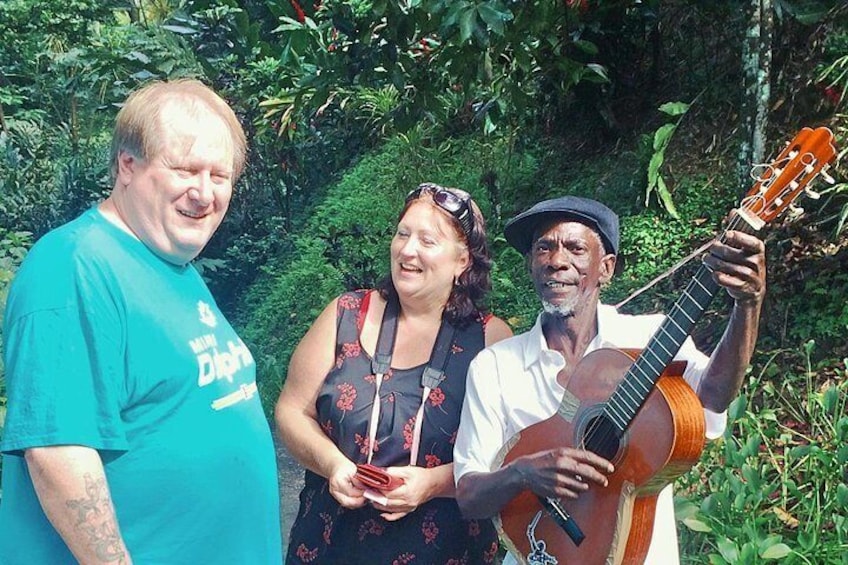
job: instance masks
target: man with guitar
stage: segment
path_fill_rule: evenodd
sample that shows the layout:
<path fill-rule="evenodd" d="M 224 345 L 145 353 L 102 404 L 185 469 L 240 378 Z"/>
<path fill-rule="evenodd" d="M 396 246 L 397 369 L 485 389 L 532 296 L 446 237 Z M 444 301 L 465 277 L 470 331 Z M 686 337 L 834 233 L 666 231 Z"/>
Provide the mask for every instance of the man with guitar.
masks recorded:
<path fill-rule="evenodd" d="M 564 447 L 524 448 L 515 459 L 504 461 L 504 447 L 524 429 L 557 415 L 579 414 L 577 398 L 569 405 L 569 380 L 576 380 L 585 356 L 602 348 L 629 350 L 644 349 L 665 318 L 659 315 L 629 316 L 599 302 L 601 288 L 612 279 L 619 249 L 619 222 L 616 213 L 595 200 L 567 196 L 541 202 L 512 219 L 505 227 L 506 240 L 527 258 L 530 273 L 543 310 L 532 329 L 482 351 L 470 365 L 466 395 L 455 451 L 455 474 L 459 507 L 467 518 L 495 518 L 503 534 L 505 523 L 498 514 L 520 494 L 530 492 L 534 498 L 569 509 L 591 489 L 604 491 L 617 473 L 613 463 L 577 443 Z M 765 258 L 763 241 L 742 231 L 729 230 L 711 245 L 703 260 L 707 278 L 727 291 L 735 303 L 725 332 L 709 359 L 696 349 L 691 339 L 682 333 L 674 359 L 688 362 L 682 376 L 698 397 L 694 403 L 700 439 L 720 437 L 726 425 L 726 409 L 739 390 L 755 346 L 765 286 Z M 678 551 L 670 485 L 657 498 L 652 532 L 646 531 L 647 563 L 676 564 Z M 514 536 L 530 538 L 534 561 L 540 549 L 553 547 L 536 527 L 545 505 Z M 575 525 L 589 542 L 596 525 L 583 522 Z M 507 545 L 527 563 L 530 554 L 516 549 L 517 540 L 506 539 Z M 618 466 L 622 449 L 602 452 Z M 643 517 L 635 514 L 629 532 L 638 531 Z M 603 521 L 626 513 L 626 507 L 596 520 Z M 548 555 L 545 562 L 562 564 L 567 560 Z M 594 565 L 586 560 L 570 559 L 569 563 Z M 505 563 L 515 562 L 515 556 L 509 555 Z"/>

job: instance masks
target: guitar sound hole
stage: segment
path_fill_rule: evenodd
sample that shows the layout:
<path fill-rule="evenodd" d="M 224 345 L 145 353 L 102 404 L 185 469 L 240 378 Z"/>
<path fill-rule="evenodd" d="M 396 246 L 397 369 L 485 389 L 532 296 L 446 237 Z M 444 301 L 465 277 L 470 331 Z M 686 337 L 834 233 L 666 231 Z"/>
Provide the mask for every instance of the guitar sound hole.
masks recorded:
<path fill-rule="evenodd" d="M 602 415 L 599 415 L 589 420 L 583 431 L 583 439 L 582 443 L 585 448 L 606 459 L 612 461 L 615 457 L 619 450 L 620 442 L 620 438 L 617 429 L 609 419 Z"/>

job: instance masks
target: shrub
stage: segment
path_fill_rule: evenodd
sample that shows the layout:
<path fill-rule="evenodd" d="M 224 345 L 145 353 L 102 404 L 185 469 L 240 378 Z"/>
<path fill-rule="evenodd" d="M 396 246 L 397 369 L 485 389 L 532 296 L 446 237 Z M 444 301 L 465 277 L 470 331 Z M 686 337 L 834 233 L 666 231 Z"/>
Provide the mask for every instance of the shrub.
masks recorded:
<path fill-rule="evenodd" d="M 758 373 L 751 373 L 742 393 L 730 406 L 728 428 L 723 438 L 710 444 L 696 468 L 680 480 L 677 504 L 678 518 L 682 519 L 681 546 L 691 563 L 748 564 L 779 560 L 785 563 L 848 563 L 848 477 L 844 474 L 848 461 L 848 360 L 830 360 L 815 367 L 810 360 L 814 342 L 807 342 L 800 351 L 777 351 L 765 356 Z"/>

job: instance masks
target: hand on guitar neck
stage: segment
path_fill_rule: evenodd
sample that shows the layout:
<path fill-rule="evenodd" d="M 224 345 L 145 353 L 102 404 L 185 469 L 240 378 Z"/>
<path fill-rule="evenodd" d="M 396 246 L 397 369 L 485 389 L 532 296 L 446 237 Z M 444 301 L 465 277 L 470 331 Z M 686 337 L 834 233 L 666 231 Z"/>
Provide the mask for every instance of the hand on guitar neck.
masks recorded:
<path fill-rule="evenodd" d="M 704 407 L 716 413 L 722 413 L 737 395 L 742 384 L 747 367 L 754 352 L 758 330 L 760 313 L 766 286 L 766 272 L 765 249 L 762 240 L 752 235 L 737 231 L 728 231 L 723 239 L 716 240 L 702 261 L 712 272 L 712 278 L 719 286 L 723 287 L 734 300 L 734 307 L 724 333 L 712 355 L 697 393 Z"/>

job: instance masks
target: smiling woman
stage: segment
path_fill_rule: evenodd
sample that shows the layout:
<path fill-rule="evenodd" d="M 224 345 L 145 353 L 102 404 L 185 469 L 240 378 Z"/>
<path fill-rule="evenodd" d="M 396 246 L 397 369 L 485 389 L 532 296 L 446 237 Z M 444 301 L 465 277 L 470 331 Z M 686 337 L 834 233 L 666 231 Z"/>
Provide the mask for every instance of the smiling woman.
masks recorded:
<path fill-rule="evenodd" d="M 483 217 L 468 193 L 427 183 L 409 193 L 390 246 L 390 275 L 374 290 L 345 293 L 327 306 L 295 350 L 275 412 L 279 431 L 290 452 L 307 469 L 301 504 L 289 541 L 287 563 L 390 563 L 407 555 L 422 563 L 493 562 L 497 548 L 497 537 L 489 521 L 463 520 L 454 497 L 452 451 L 464 395 L 466 370 L 472 358 L 482 348 L 512 334 L 504 322 L 484 312 L 480 302 L 489 288 L 490 265 Z M 358 465 L 366 463 L 385 469 L 387 487 L 376 491 L 357 478 Z"/>

